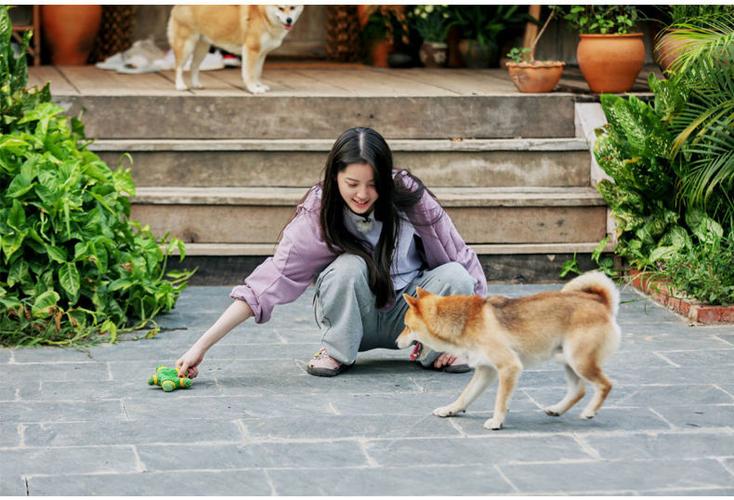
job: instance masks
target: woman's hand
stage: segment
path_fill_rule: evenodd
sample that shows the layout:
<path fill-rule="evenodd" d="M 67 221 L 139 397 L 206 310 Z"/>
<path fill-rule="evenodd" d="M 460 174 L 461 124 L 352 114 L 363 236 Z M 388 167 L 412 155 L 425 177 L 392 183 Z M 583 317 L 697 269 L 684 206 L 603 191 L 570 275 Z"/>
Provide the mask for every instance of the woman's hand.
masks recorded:
<path fill-rule="evenodd" d="M 176 361 L 176 366 L 179 376 L 190 377 L 192 380 L 198 376 L 198 365 L 204 360 L 204 351 L 200 350 L 196 346 L 192 346 L 183 356 Z"/>

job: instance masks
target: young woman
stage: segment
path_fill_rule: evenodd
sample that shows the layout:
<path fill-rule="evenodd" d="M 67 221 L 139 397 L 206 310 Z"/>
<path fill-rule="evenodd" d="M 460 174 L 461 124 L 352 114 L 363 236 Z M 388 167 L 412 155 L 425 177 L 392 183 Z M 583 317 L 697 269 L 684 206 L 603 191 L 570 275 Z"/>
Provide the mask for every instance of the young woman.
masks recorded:
<path fill-rule="evenodd" d="M 464 242 L 446 213 L 420 180 L 407 172 L 394 170 L 391 150 L 381 135 L 369 128 L 351 128 L 336 140 L 328 157 L 323 182 L 311 188 L 297 208 L 295 216 L 284 229 L 275 254 L 252 272 L 229 296 L 236 300 L 175 364 L 180 373 L 195 378 L 206 351 L 234 327 L 252 316 L 258 324 L 268 321 L 275 305 L 295 301 L 315 279 L 315 314 L 322 334 L 321 349 L 307 365 L 308 373 L 319 376 L 334 376 L 353 364 L 358 352 L 378 348 L 396 349 L 395 340 L 403 328 L 403 318 L 407 308 L 401 293 L 414 294 L 417 285 L 436 294 L 486 294 L 486 279 L 476 255 Z M 452 372 L 469 371 L 465 362 L 451 355 L 432 352 L 417 344 L 409 357 L 424 366 Z"/>

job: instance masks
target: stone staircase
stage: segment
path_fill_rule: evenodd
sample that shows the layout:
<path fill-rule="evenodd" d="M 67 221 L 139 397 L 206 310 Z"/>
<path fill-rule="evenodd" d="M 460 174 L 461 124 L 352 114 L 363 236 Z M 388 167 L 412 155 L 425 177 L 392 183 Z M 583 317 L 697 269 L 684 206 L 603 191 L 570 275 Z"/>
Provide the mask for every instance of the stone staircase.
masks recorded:
<path fill-rule="evenodd" d="M 82 96 L 66 103 L 72 112 L 84 107 L 87 132 L 97 139 L 91 148 L 111 164 L 117 164 L 122 154 L 129 151 L 133 159 L 132 170 L 139 189 L 133 205 L 133 217 L 149 224 L 158 235 L 168 231 L 186 242 L 188 256 L 183 266 L 200 268 L 195 284 L 233 284 L 273 252 L 280 231 L 308 186 L 319 180 L 328 151 L 337 135 L 349 126 L 368 125 L 385 134 L 394 152 L 396 166 L 408 168 L 422 179 L 437 196 L 468 243 L 478 252 L 489 279 L 532 281 L 557 279 L 561 264 L 578 252 L 581 268 L 588 264 L 590 253 L 607 232 L 606 206 L 591 184 L 589 151 L 586 139 L 577 136 L 574 120 L 574 95 L 559 93 L 551 94 L 411 97 L 276 95 L 255 96 L 241 95 Z"/>

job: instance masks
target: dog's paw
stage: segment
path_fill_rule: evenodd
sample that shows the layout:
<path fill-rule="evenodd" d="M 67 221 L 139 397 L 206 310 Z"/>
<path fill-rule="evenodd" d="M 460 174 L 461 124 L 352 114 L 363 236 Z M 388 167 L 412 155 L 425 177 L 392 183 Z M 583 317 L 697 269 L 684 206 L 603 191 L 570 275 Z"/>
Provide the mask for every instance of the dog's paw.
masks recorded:
<path fill-rule="evenodd" d="M 544 408 L 544 412 L 549 416 L 558 417 L 562 414 L 558 408 L 554 406 L 551 406 Z"/>
<path fill-rule="evenodd" d="M 203 89 L 204 86 L 202 85 L 200 81 L 192 81 L 192 83 L 191 87 L 194 89 Z"/>
<path fill-rule="evenodd" d="M 586 420 L 591 419 L 597 414 L 593 411 L 589 410 L 585 410 L 580 414 L 579 418 Z"/>
<path fill-rule="evenodd" d="M 452 405 L 447 405 L 447 406 L 436 408 L 432 413 L 437 416 L 442 417 L 447 417 L 454 416 L 460 413 L 464 412 L 464 409 L 458 408 Z"/>
<path fill-rule="evenodd" d="M 260 83 L 255 83 L 257 84 L 250 84 L 246 85 L 246 88 L 250 93 L 255 94 L 261 94 L 267 92 L 270 88 Z"/>
<path fill-rule="evenodd" d="M 176 90 L 180 91 L 184 91 L 188 90 L 188 88 L 186 84 L 182 82 L 177 82 L 176 85 Z"/>
<path fill-rule="evenodd" d="M 494 418 L 490 418 L 483 424 L 483 428 L 493 430 L 498 430 L 502 429 L 503 425 L 503 422 L 499 420 Z"/>

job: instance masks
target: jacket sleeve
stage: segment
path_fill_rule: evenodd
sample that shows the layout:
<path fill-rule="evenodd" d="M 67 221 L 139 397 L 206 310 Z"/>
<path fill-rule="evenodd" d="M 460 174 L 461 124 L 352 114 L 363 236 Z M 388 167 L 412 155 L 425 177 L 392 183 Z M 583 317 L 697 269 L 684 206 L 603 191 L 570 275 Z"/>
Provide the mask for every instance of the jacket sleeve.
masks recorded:
<path fill-rule="evenodd" d="M 411 209 L 411 218 L 416 221 L 415 227 L 422 240 L 428 263 L 431 267 L 451 262 L 456 262 L 462 265 L 475 280 L 474 293 L 484 297 L 487 293 L 487 280 L 481 265 L 475 252 L 465 242 L 459 233 L 450 217 L 434 197 L 426 190 L 415 207 Z M 408 188 L 413 189 L 415 185 L 410 178 L 406 176 L 402 180 Z"/>
<path fill-rule="evenodd" d="M 274 254 L 259 266 L 245 279 L 243 284 L 235 287 L 230 294 L 230 298 L 245 301 L 253 311 L 256 323 L 264 323 L 270 319 L 273 308 L 277 305 L 291 302 L 299 298 L 314 279 L 336 256 L 321 238 L 317 211 L 309 210 L 301 206 L 295 217 L 285 228 Z"/>

